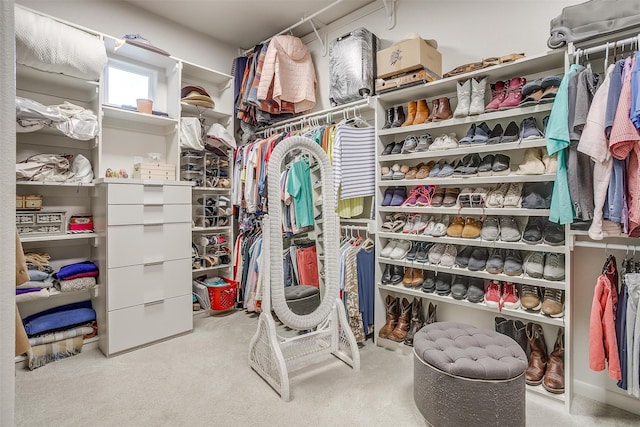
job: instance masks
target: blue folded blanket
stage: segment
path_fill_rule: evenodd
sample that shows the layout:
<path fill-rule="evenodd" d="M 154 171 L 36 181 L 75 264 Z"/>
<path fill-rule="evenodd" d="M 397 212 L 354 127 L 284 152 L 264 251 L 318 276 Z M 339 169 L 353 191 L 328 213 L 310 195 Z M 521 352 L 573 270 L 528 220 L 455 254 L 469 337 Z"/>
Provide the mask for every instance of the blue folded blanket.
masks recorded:
<path fill-rule="evenodd" d="M 58 330 L 89 322 L 96 319 L 96 313 L 91 307 L 91 301 L 82 301 L 52 308 L 32 315 L 23 319 L 25 330 L 28 336 L 32 336 L 47 332 Z"/>
<path fill-rule="evenodd" d="M 82 273 L 90 272 L 99 270 L 96 264 L 90 261 L 82 262 L 71 264 L 61 267 L 59 271 L 56 273 L 56 277 L 60 279 L 64 279 L 70 276 Z"/>

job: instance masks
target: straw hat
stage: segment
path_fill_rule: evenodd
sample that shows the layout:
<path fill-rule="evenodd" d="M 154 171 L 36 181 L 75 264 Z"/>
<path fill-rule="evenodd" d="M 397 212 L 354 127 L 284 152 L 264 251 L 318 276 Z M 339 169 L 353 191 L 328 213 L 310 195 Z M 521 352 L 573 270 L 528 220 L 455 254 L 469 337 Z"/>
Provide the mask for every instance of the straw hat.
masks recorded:
<path fill-rule="evenodd" d="M 215 105 L 212 99 L 206 91 L 202 87 L 198 86 L 184 86 L 181 91 L 181 101 L 191 105 L 200 106 L 213 109 Z"/>

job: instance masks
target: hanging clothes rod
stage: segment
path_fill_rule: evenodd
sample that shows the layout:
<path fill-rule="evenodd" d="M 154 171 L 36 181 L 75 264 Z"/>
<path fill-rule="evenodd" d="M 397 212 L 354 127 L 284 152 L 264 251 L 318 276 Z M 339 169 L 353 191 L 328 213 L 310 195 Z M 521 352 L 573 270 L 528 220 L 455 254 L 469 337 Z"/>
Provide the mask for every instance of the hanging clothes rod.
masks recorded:
<path fill-rule="evenodd" d="M 618 250 L 625 251 L 634 250 L 640 250 L 640 245 L 609 244 L 605 242 L 601 242 L 581 241 L 579 240 L 574 242 L 573 247 L 584 247 L 588 248 Z"/>
<path fill-rule="evenodd" d="M 310 21 L 319 15 L 334 7 L 339 4 L 345 0 L 337 0 L 332 3 L 317 11 L 308 16 L 301 18 L 299 21 L 284 29 L 278 33 L 266 39 L 258 44 L 263 44 L 268 42 L 276 36 L 284 34 L 305 23 Z M 319 35 L 316 29 L 314 24 L 312 22 L 313 29 L 320 42 L 324 48 L 324 44 Z M 243 52 L 244 55 L 254 50 L 253 49 L 245 49 Z"/>
<path fill-rule="evenodd" d="M 607 51 L 611 48 L 618 47 L 623 47 L 627 45 L 631 46 L 635 43 L 637 44 L 640 40 L 640 35 L 612 42 L 608 42 L 604 44 L 584 49 L 578 48 L 574 53 L 574 58 L 579 58 L 583 55 L 586 56 L 605 51 Z"/>
<path fill-rule="evenodd" d="M 266 132 L 271 132 L 283 129 L 288 126 L 298 126 L 306 124 L 310 119 L 315 118 L 325 120 L 328 122 L 334 114 L 338 115 L 342 113 L 347 113 L 353 109 L 354 114 L 361 107 L 369 108 L 371 99 L 368 97 L 366 98 L 338 106 L 289 119 L 281 121 L 273 125 L 255 132 L 258 134 L 263 134 Z"/>

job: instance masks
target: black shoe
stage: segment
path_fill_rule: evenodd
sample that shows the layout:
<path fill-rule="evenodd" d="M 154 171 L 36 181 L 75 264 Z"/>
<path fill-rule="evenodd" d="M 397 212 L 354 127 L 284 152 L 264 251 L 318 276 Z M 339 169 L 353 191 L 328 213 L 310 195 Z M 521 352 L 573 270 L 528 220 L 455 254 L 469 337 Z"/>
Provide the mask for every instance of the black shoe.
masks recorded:
<path fill-rule="evenodd" d="M 442 296 L 446 296 L 450 294 L 451 290 L 452 275 L 447 273 L 440 273 L 436 278 L 435 283 L 436 293 Z"/>
<path fill-rule="evenodd" d="M 476 175 L 478 171 L 478 168 L 482 161 L 482 159 L 478 153 L 473 153 L 466 164 L 464 166 L 461 173 L 465 176 L 469 176 Z"/>
<path fill-rule="evenodd" d="M 435 284 L 436 276 L 434 271 L 430 270 L 426 271 L 424 277 L 421 287 L 422 291 L 426 293 L 432 293 L 434 292 L 436 288 Z"/>
<path fill-rule="evenodd" d="M 491 175 L 492 169 L 493 164 L 495 156 L 492 154 L 487 154 L 482 160 L 479 166 L 478 167 L 477 171 L 479 175 Z"/>
<path fill-rule="evenodd" d="M 541 217 L 529 217 L 528 221 L 522 236 L 522 241 L 528 244 L 537 244 L 543 242 L 544 230 L 544 219 Z"/>
<path fill-rule="evenodd" d="M 404 110 L 403 106 L 397 106 L 399 107 L 395 107 L 394 115 L 395 119 L 393 121 L 391 125 L 392 128 L 399 127 L 403 124 L 406 119 Z"/>
<path fill-rule="evenodd" d="M 499 123 L 495 125 L 495 126 L 491 131 L 489 135 L 489 140 L 488 138 L 487 144 L 493 144 L 500 143 L 503 135 L 504 131 L 500 123 Z"/>
<path fill-rule="evenodd" d="M 520 131 L 515 121 L 511 121 L 507 126 L 505 130 L 502 138 L 499 143 L 506 143 L 518 141 L 520 137 Z"/>
<path fill-rule="evenodd" d="M 469 281 L 469 277 L 465 276 L 457 276 L 454 280 L 451 287 L 451 294 L 454 299 L 461 300 L 465 298 L 467 294 Z"/>
<path fill-rule="evenodd" d="M 391 283 L 391 265 L 387 264 L 385 267 L 381 280 L 382 285 L 390 285 Z"/>
<path fill-rule="evenodd" d="M 390 144 L 386 145 L 381 155 L 389 155 L 391 154 L 393 149 L 395 146 L 395 142 L 391 142 Z"/>
<path fill-rule="evenodd" d="M 565 230 L 563 225 L 557 224 L 547 220 L 544 230 L 544 236 L 543 240 L 546 244 L 554 246 L 561 245 L 565 244 Z"/>
<path fill-rule="evenodd" d="M 392 265 L 391 268 L 391 284 L 396 285 L 402 282 L 404 275 L 404 268 L 401 266 Z"/>
<path fill-rule="evenodd" d="M 386 110 L 385 115 L 385 122 L 382 128 L 383 129 L 387 129 L 391 127 L 394 121 L 394 108 L 390 108 Z"/>

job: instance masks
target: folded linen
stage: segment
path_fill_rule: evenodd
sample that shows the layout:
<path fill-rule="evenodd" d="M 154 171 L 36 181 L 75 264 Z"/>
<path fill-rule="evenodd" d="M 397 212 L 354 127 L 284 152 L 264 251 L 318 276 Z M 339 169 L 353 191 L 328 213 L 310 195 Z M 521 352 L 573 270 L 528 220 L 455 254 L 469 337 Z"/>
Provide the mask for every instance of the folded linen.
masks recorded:
<path fill-rule="evenodd" d="M 32 346 L 27 353 L 29 362 L 28 363 L 29 369 L 32 370 L 45 365 L 50 362 L 62 359 L 80 353 L 84 342 L 83 336 L 77 336 L 75 337 L 40 345 Z"/>
<path fill-rule="evenodd" d="M 32 336 L 81 324 L 83 324 L 96 319 L 96 314 L 91 305 L 91 301 L 86 301 L 78 302 L 55 307 L 29 316 L 23 319 L 25 330 L 28 336 Z"/>
<path fill-rule="evenodd" d="M 98 271 L 97 265 L 91 261 L 80 262 L 71 264 L 61 267 L 59 271 L 55 274 L 57 278 L 62 279 L 66 279 L 70 276 L 82 273 L 94 271 Z"/>
<path fill-rule="evenodd" d="M 33 346 L 51 343 L 51 342 L 60 341 L 78 336 L 83 336 L 92 335 L 95 329 L 89 324 L 85 325 L 45 334 L 40 335 L 29 338 L 29 343 Z"/>
<path fill-rule="evenodd" d="M 77 291 L 81 290 L 88 289 L 96 285 L 96 281 L 95 277 L 81 277 L 76 279 L 66 280 L 60 280 L 56 282 L 56 288 L 61 292 L 68 292 Z"/>

